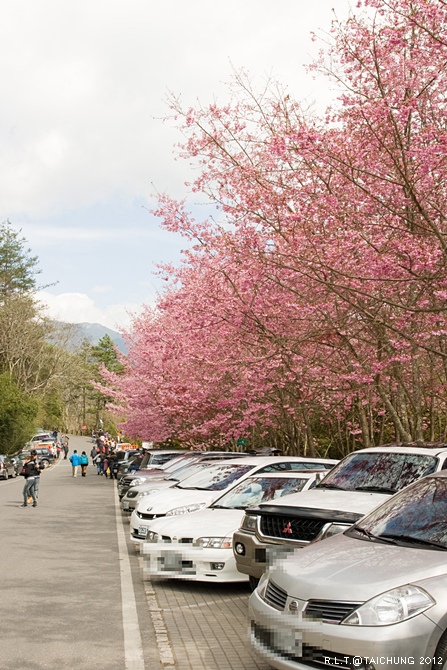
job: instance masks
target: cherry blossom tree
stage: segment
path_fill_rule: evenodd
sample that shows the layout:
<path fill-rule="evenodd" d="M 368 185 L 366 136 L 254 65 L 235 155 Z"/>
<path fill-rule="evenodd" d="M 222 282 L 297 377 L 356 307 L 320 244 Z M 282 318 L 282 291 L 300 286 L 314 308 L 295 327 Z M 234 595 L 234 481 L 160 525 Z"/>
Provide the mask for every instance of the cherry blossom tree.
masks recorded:
<path fill-rule="evenodd" d="M 133 325 L 127 370 L 117 387 L 127 407 L 129 429 L 160 439 L 172 437 L 230 442 L 240 436 L 280 441 L 287 448 L 310 454 L 335 441 L 340 449 L 392 439 L 405 440 L 444 437 L 446 427 L 439 420 L 445 406 L 447 340 L 446 166 L 447 5 L 440 0 L 368 0 L 343 24 L 335 20 L 314 71 L 338 85 L 338 98 L 321 118 L 311 114 L 274 81 L 258 94 L 246 74 L 236 74 L 229 89 L 230 103 L 183 110 L 179 99 L 170 103 L 185 138 L 181 154 L 200 168 L 191 190 L 215 204 L 215 216 L 198 221 L 188 213 L 186 204 L 161 195 L 157 213 L 166 229 L 184 235 L 189 245 L 180 268 L 162 267 L 170 284 L 154 311 L 147 310 Z"/>

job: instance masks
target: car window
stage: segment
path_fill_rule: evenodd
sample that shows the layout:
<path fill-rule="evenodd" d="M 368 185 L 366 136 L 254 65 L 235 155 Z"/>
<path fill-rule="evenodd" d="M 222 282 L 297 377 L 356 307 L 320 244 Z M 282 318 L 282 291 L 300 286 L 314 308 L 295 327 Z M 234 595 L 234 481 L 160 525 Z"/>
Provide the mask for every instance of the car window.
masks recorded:
<path fill-rule="evenodd" d="M 209 490 L 222 490 L 226 488 L 245 474 L 249 472 L 253 469 L 253 465 L 222 464 L 210 466 L 204 471 L 185 479 L 177 488 Z"/>
<path fill-rule="evenodd" d="M 307 463 L 298 461 L 294 462 L 290 461 L 290 462 L 279 461 L 276 463 L 272 463 L 257 471 L 259 473 L 290 471 L 305 470 L 312 470 L 316 469 L 327 470 L 326 466 L 323 464 Z"/>
<path fill-rule="evenodd" d="M 364 530 L 377 538 L 401 539 L 411 543 L 410 539 L 414 538 L 416 546 L 422 546 L 421 542 L 439 544 L 447 549 L 447 479 L 441 478 L 426 478 L 407 488 L 391 498 L 356 524 L 351 535 L 357 536 L 356 527 Z"/>
<path fill-rule="evenodd" d="M 302 490 L 308 482 L 308 478 L 301 477 L 279 478 L 265 476 L 252 478 L 247 479 L 237 485 L 228 492 L 215 501 L 212 507 L 238 508 L 245 508 L 257 505 L 263 502 L 270 501 L 289 494 L 298 492 Z"/>
<path fill-rule="evenodd" d="M 429 455 L 380 452 L 358 452 L 348 456 L 332 469 L 318 486 L 322 488 L 338 488 L 346 490 L 374 490 L 381 489 L 389 491 L 397 491 L 418 479 L 436 470 L 438 459 Z"/>

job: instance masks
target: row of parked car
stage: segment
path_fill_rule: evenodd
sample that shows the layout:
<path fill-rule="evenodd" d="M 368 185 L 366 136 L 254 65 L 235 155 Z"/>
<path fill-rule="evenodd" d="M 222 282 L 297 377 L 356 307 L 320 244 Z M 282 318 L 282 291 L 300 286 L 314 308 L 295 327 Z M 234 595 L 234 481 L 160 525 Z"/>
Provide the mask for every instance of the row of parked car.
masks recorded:
<path fill-rule="evenodd" d="M 130 538 L 142 553 L 145 576 L 217 582 L 249 580 L 254 590 L 249 600 L 250 644 L 269 665 L 283 670 L 330 667 L 371 670 L 387 667 L 447 668 L 447 567 L 446 563 L 447 539 L 447 444 L 415 443 L 387 445 L 354 452 L 340 461 L 286 457 L 255 457 L 225 453 L 181 454 L 155 469 L 148 458 L 145 467 L 125 475 L 118 484 L 123 512 L 131 513 Z"/>
<path fill-rule="evenodd" d="M 27 444 L 25 449 L 14 455 L 10 455 L 0 454 L 0 479 L 6 480 L 17 476 L 21 471 L 25 458 L 29 456 L 32 450 L 37 451 L 38 459 L 43 467 L 47 467 L 55 460 L 55 442 L 53 437 L 48 433 L 43 432 L 33 436 Z"/>

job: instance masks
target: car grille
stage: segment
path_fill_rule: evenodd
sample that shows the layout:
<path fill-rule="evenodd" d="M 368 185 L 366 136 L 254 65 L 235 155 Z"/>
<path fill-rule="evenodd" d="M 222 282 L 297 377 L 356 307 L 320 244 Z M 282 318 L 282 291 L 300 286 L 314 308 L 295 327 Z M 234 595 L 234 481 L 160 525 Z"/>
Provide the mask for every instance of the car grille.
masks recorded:
<path fill-rule="evenodd" d="M 144 513 L 139 512 L 137 515 L 140 518 L 146 520 L 151 520 L 157 518 L 157 515 L 154 514 Z"/>
<path fill-rule="evenodd" d="M 280 657 L 300 664 L 312 668 L 336 668 L 340 670 L 352 670 L 353 667 L 358 667 L 362 659 L 358 656 L 352 656 L 348 654 L 341 654 L 304 644 L 303 643 L 300 656 L 286 651 L 282 649 L 275 644 L 274 633 L 269 629 L 263 627 L 252 621 L 251 626 L 254 637 L 262 646 Z"/>
<path fill-rule="evenodd" d="M 270 580 L 268 583 L 264 597 L 266 602 L 276 609 L 280 610 L 280 611 L 284 610 L 287 598 L 287 593 L 282 589 L 275 584 Z"/>
<path fill-rule="evenodd" d="M 337 624 L 342 621 L 362 604 L 358 602 L 336 601 L 331 601 L 309 600 L 305 606 L 303 612 L 303 616 L 310 619 L 324 621 L 324 622 Z"/>
<path fill-rule="evenodd" d="M 266 537 L 280 538 L 287 541 L 295 541 L 310 542 L 316 538 L 325 524 L 325 521 L 303 518 L 287 516 L 274 516 L 262 515 L 260 522 L 260 533 Z"/>

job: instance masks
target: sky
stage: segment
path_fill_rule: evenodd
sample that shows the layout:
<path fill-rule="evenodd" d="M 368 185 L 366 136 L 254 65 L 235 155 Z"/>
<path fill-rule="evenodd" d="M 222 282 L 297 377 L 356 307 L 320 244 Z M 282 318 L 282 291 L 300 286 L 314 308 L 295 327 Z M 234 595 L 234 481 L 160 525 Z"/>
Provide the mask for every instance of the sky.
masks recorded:
<path fill-rule="evenodd" d="M 163 287 L 155 265 L 161 262 L 179 263 L 185 240 L 161 229 L 159 221 L 149 212 L 156 204 L 156 192 L 166 192 L 195 204 L 184 184 L 191 177 L 188 162 L 176 160 L 175 145 L 183 139 L 173 122 L 162 121 L 169 113 L 167 99 L 170 93 L 180 97 L 186 106 L 228 100 L 227 84 L 236 70 L 244 69 L 260 86 L 271 77 L 278 78 L 296 99 L 325 106 L 333 96 L 326 79 L 314 79 L 305 68 L 314 58 L 320 45 L 311 40 L 312 31 L 322 35 L 329 29 L 335 4 L 338 18 L 346 16 L 348 0 L 228 0 L 219 3 L 208 0 L 38 0 L 2 0 L 0 15 L 0 69 L 3 99 L 0 108 L 0 221 L 10 221 L 26 240 L 32 254 L 39 258 L 41 292 L 39 296 L 52 318 L 74 323 L 95 322 L 119 331 L 127 329 L 144 304 L 153 305 Z"/>

